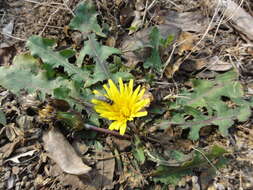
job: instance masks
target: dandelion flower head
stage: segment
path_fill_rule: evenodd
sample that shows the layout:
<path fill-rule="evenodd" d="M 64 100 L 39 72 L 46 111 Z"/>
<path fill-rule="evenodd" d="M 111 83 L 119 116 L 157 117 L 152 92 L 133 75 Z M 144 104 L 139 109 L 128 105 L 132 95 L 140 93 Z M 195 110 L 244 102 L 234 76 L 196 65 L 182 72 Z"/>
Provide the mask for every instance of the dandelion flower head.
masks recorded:
<path fill-rule="evenodd" d="M 124 84 L 121 78 L 118 81 L 119 89 L 110 78 L 108 81 L 108 85 L 103 86 L 106 92 L 105 94 L 102 93 L 96 90 L 93 91 L 93 93 L 99 96 L 103 96 L 112 102 L 110 103 L 102 100 L 96 99 L 92 99 L 92 103 L 94 104 L 94 109 L 98 112 L 100 116 L 108 119 L 113 121 L 108 128 L 111 130 L 119 130 L 120 134 L 122 135 L 125 133 L 127 125 L 127 121 L 132 121 L 136 117 L 142 117 L 147 115 L 147 113 L 144 109 L 150 102 L 149 98 L 143 98 L 144 92 L 145 94 L 145 89 L 141 89 L 141 86 L 138 86 L 134 91 L 133 87 L 134 83 L 132 79 L 130 80 L 128 84 Z"/>

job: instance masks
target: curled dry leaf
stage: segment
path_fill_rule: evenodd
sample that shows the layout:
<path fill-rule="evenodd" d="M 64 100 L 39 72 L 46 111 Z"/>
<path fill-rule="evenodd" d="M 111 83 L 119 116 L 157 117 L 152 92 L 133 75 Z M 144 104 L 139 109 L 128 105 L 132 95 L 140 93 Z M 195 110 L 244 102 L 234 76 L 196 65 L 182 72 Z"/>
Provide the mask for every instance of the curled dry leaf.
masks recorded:
<path fill-rule="evenodd" d="M 59 166 L 64 172 L 71 174 L 80 175 L 88 173 L 91 169 L 90 167 L 84 164 L 81 158 L 80 158 L 66 139 L 60 132 L 60 131 L 54 128 L 52 128 L 43 134 L 43 138 L 44 146 L 45 150 L 47 151 L 49 155 Z"/>
<path fill-rule="evenodd" d="M 199 32 L 203 32 L 206 28 L 209 23 L 207 17 L 204 17 L 200 11 L 190 12 L 186 12 L 180 13 L 173 11 L 169 11 L 165 10 L 159 12 L 157 17 L 154 20 L 160 24 L 167 24 L 174 25 L 174 27 L 178 27 L 179 28 L 183 31 Z"/>
<path fill-rule="evenodd" d="M 182 32 L 179 38 L 179 43 L 180 45 L 178 51 L 179 55 L 181 55 L 186 51 L 188 51 L 193 50 L 194 52 L 193 48 L 198 38 L 197 36 L 189 32 Z"/>
<path fill-rule="evenodd" d="M 244 34 L 248 39 L 253 40 L 253 17 L 242 8 L 237 3 L 232 0 L 213 0 L 209 1 L 203 1 L 204 4 L 205 2 L 205 6 L 207 6 L 209 10 L 220 9 L 224 9 L 221 11 L 225 18 L 230 21 L 235 29 L 240 32 Z"/>
<path fill-rule="evenodd" d="M 214 57 L 205 58 L 196 60 L 196 70 L 199 70 L 203 68 L 207 68 L 208 70 L 215 71 L 227 71 L 233 68 L 233 65 L 231 63 L 225 62 L 221 60 L 220 59 L 218 56 L 212 56 Z"/>
<path fill-rule="evenodd" d="M 221 60 L 220 60 L 218 56 L 213 56 L 215 57 L 211 57 L 208 61 L 208 63 L 207 67 L 209 70 L 216 71 L 227 71 L 233 68 L 232 64 L 231 63 L 225 62 Z"/>
<path fill-rule="evenodd" d="M 8 158 L 14 151 L 17 144 L 20 143 L 21 139 L 22 138 L 16 138 L 13 142 L 6 144 L 0 148 L 0 153 L 3 153 L 3 158 Z"/>
<path fill-rule="evenodd" d="M 24 135 L 24 131 L 20 128 L 15 125 L 15 123 L 10 123 L 6 125 L 5 128 L 6 137 L 11 141 L 12 141 L 16 140 L 14 139 L 18 137 L 23 137 Z"/>
<path fill-rule="evenodd" d="M 11 158 L 7 159 L 5 162 L 11 161 L 15 163 L 19 163 L 17 164 L 21 163 L 20 158 L 25 158 L 23 157 L 31 156 L 29 157 L 33 156 L 36 151 L 37 150 L 30 150 L 30 151 L 23 153 L 20 154 Z M 24 162 L 26 161 L 21 161 Z"/>
<path fill-rule="evenodd" d="M 180 66 L 182 63 L 182 58 L 179 58 L 176 62 L 172 64 L 168 64 L 166 68 L 165 69 L 165 76 L 169 79 L 173 78 L 173 77 L 176 71 L 177 72 L 179 70 Z"/>

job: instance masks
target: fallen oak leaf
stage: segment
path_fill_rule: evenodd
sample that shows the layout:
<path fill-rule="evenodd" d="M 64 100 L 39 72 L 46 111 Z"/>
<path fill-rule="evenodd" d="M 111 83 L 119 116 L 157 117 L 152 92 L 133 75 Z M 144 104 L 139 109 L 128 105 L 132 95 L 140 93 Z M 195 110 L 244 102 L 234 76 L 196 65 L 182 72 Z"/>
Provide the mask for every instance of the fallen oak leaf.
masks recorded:
<path fill-rule="evenodd" d="M 77 154 L 73 148 L 66 139 L 60 132 L 60 131 L 55 128 L 51 128 L 46 132 L 44 133 L 42 138 L 44 143 L 44 147 L 45 149 L 48 153 L 50 158 L 54 160 L 64 172 L 71 174 L 78 175 L 80 175 L 88 173 L 91 169 L 90 167 L 84 164 L 82 160 Z"/>

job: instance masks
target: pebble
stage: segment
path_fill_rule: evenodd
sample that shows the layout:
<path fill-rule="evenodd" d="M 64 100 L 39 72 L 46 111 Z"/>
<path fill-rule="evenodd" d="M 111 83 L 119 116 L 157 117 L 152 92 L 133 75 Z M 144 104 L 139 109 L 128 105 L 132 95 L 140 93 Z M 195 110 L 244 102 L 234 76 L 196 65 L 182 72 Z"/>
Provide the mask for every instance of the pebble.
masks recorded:
<path fill-rule="evenodd" d="M 4 176 L 4 180 L 8 180 L 11 175 L 11 171 L 7 171 Z"/>
<path fill-rule="evenodd" d="M 28 176 L 31 180 L 32 179 L 34 178 L 33 174 L 29 174 Z"/>
<path fill-rule="evenodd" d="M 37 165 L 36 165 L 34 170 L 37 171 L 40 169 L 41 165 L 39 164 Z"/>
<path fill-rule="evenodd" d="M 225 190 L 225 189 L 224 185 L 223 185 L 219 183 L 215 184 L 217 190 Z"/>
<path fill-rule="evenodd" d="M 6 143 L 7 139 L 1 139 L 0 141 L 0 145 L 4 145 Z"/>
<path fill-rule="evenodd" d="M 25 176 L 22 178 L 22 181 L 27 182 L 28 178 L 29 177 Z"/>
<path fill-rule="evenodd" d="M 16 175 L 19 173 L 20 169 L 20 168 L 15 166 L 15 167 L 12 168 L 12 173 Z"/>
<path fill-rule="evenodd" d="M 5 189 L 5 185 L 4 182 L 1 182 L 0 184 L 0 188 L 1 190 Z"/>
<path fill-rule="evenodd" d="M 29 180 L 27 183 L 26 181 L 25 188 L 26 189 L 27 189 L 31 186 L 31 182 Z"/>
<path fill-rule="evenodd" d="M 15 190 L 19 190 L 21 186 L 21 182 L 17 182 L 15 188 Z"/>
<path fill-rule="evenodd" d="M 20 185 L 21 187 L 25 186 L 25 182 L 23 181 L 21 181 Z"/>

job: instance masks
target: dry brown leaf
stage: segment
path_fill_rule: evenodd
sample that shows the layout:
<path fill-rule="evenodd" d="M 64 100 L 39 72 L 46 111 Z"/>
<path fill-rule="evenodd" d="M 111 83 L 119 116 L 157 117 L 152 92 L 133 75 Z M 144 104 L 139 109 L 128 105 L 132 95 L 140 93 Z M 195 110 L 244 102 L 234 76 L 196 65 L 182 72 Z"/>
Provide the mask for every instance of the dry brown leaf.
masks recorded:
<path fill-rule="evenodd" d="M 15 123 L 10 123 L 6 125 L 5 128 L 6 135 L 9 140 L 12 141 L 17 137 L 23 137 L 24 135 L 24 131 L 18 127 L 17 127 Z"/>
<path fill-rule="evenodd" d="M 66 139 L 60 132 L 60 131 L 54 128 L 52 128 L 43 134 L 43 138 L 44 146 L 45 149 L 48 153 L 50 158 L 54 160 L 60 167 L 64 172 L 71 174 L 80 175 L 88 173 L 91 169 L 90 167 L 84 164 L 81 158 L 80 158 Z"/>
<path fill-rule="evenodd" d="M 67 186 L 71 185 L 73 187 L 70 189 L 91 190 L 97 190 L 96 188 L 88 183 L 89 179 L 84 178 L 84 180 L 81 176 L 77 176 L 69 174 L 62 174 L 62 175 L 58 177 L 59 181 L 65 186 Z"/>
<path fill-rule="evenodd" d="M 18 143 L 20 143 L 21 139 L 22 138 L 16 138 L 13 142 L 6 144 L 0 148 L 0 153 L 3 153 L 3 158 L 7 158 L 11 155 L 15 148 Z"/>
<path fill-rule="evenodd" d="M 89 147 L 83 142 L 77 141 L 79 140 L 74 140 L 74 143 L 73 141 L 72 145 L 76 152 L 80 155 L 84 155 L 89 149 Z"/>
<path fill-rule="evenodd" d="M 169 24 L 179 28 L 183 31 L 199 32 L 203 32 L 207 27 L 209 23 L 207 17 L 204 17 L 200 11 L 190 12 L 176 13 L 178 12 L 165 10 L 159 12 L 157 17 L 154 19 L 160 24 Z"/>
<path fill-rule="evenodd" d="M 54 177 L 58 177 L 57 178 L 63 187 L 64 186 L 71 186 L 71 189 L 90 190 L 96 190 L 96 189 L 91 183 L 91 179 L 89 176 L 85 175 L 80 175 L 78 176 L 64 173 L 60 167 L 56 164 L 52 164 L 54 165 L 50 165 L 50 167 L 49 171 L 48 176 Z"/>
<path fill-rule="evenodd" d="M 185 51 L 189 51 L 192 50 L 198 38 L 197 36 L 191 33 L 187 32 L 182 32 L 179 38 L 179 42 L 178 43 L 182 45 L 179 46 L 178 53 L 180 55 L 182 55 Z"/>
<path fill-rule="evenodd" d="M 210 10 L 219 9 L 224 9 L 221 11 L 227 21 L 229 20 L 229 21 L 234 27 L 234 28 L 248 37 L 248 39 L 253 40 L 253 17 L 248 13 L 240 6 L 235 2 L 232 0 L 213 0 L 209 1 L 203 1 Z"/>
<path fill-rule="evenodd" d="M 233 68 L 233 65 L 231 63 L 225 62 L 221 60 L 220 60 L 218 56 L 213 56 L 213 57 L 198 59 L 196 60 L 195 69 L 198 70 L 199 70 L 205 67 L 206 68 L 209 70 L 214 71 L 227 71 Z"/>
<path fill-rule="evenodd" d="M 173 78 L 174 73 L 179 70 L 181 63 L 182 65 L 182 60 L 180 57 L 175 63 L 171 64 L 168 65 L 165 69 L 165 76 L 169 79 Z"/>
<path fill-rule="evenodd" d="M 0 50 L 0 66 L 9 66 L 11 63 L 13 57 L 16 53 L 17 51 L 14 46 L 9 46 L 5 47 L 1 47 Z"/>
<path fill-rule="evenodd" d="M 123 139 L 115 138 L 117 137 L 112 137 L 112 139 L 113 143 L 117 146 L 120 151 L 122 151 L 126 150 L 126 148 L 130 147 L 131 143 L 131 141 Z"/>
<path fill-rule="evenodd" d="M 144 0 L 136 0 L 135 6 L 136 10 L 141 11 L 143 11 L 145 9 Z"/>
<path fill-rule="evenodd" d="M 96 176 L 92 177 L 93 185 L 94 185 L 99 189 L 113 189 L 114 185 L 113 183 L 113 179 L 115 167 L 115 160 L 113 157 L 113 156 L 112 152 L 108 151 L 102 151 L 104 152 L 100 152 L 96 153 L 96 159 L 100 160 L 96 163 L 96 170 L 98 170 L 93 172 L 97 172 L 92 174 L 92 176 L 94 175 Z"/>
<path fill-rule="evenodd" d="M 207 68 L 212 71 L 227 71 L 233 68 L 232 64 L 227 62 L 225 62 L 221 60 L 220 60 L 218 56 L 213 56 L 215 57 L 210 57 L 212 58 L 208 59 L 208 63 Z"/>
<path fill-rule="evenodd" d="M 128 6 L 123 8 L 122 8 L 120 12 L 120 24 L 124 27 L 131 23 L 132 19 L 133 21 L 135 14 L 134 16 L 134 11 L 132 7 Z"/>
<path fill-rule="evenodd" d="M 51 179 L 50 178 L 46 178 L 39 174 L 38 174 L 34 181 L 36 187 L 37 187 L 45 186 L 51 182 Z M 40 188 L 36 188 L 38 189 Z"/>

